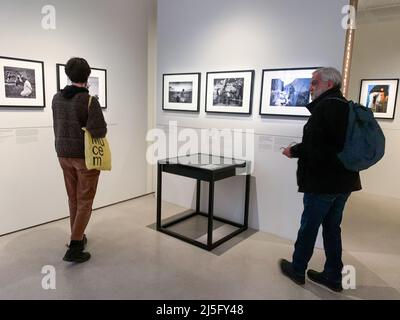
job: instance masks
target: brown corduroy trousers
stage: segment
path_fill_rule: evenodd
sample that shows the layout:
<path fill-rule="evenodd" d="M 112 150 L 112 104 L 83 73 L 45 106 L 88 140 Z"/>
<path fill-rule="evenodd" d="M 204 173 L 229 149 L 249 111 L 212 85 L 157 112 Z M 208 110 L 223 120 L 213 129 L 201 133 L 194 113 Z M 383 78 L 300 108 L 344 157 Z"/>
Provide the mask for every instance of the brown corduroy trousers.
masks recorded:
<path fill-rule="evenodd" d="M 100 171 L 96 170 L 86 170 L 85 159 L 73 158 L 67 158 L 59 157 L 59 162 L 63 171 L 64 179 L 69 201 L 71 236 L 71 240 L 82 240 L 84 232 L 90 219 L 94 197 L 95 197 Z"/>

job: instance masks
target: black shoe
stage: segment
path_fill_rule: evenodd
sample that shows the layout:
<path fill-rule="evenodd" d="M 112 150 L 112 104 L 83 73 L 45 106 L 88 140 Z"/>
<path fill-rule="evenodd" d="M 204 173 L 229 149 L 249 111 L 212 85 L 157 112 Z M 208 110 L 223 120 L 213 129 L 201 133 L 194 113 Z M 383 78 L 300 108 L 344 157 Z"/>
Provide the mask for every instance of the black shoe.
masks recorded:
<path fill-rule="evenodd" d="M 63 259 L 65 261 L 72 262 L 81 263 L 85 262 L 89 260 L 91 256 L 89 252 L 84 252 L 84 240 L 78 241 L 71 240 L 69 247 Z"/>
<path fill-rule="evenodd" d="M 297 284 L 300 285 L 304 285 L 305 283 L 305 276 L 297 273 L 294 270 L 291 262 L 290 262 L 285 259 L 280 259 L 279 263 L 281 270 L 284 275 L 288 277 Z"/>
<path fill-rule="evenodd" d="M 332 290 L 336 292 L 341 292 L 343 289 L 341 282 L 334 282 L 326 278 L 325 274 L 322 272 L 318 272 L 314 270 L 311 269 L 307 271 L 307 275 L 309 279 L 315 282 L 325 286 Z"/>

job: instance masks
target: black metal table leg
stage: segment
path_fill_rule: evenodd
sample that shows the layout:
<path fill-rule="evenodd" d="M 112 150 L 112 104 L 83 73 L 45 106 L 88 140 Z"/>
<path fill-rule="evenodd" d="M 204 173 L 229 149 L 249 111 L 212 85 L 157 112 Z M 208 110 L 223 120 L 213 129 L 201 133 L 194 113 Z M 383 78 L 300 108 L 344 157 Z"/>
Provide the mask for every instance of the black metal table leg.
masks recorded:
<path fill-rule="evenodd" d="M 201 186 L 201 180 L 198 179 L 197 182 L 197 187 L 196 204 L 196 213 L 199 214 L 200 212 L 200 200 L 201 194 L 200 195 L 201 190 L 200 192 Z"/>
<path fill-rule="evenodd" d="M 158 164 L 157 177 L 157 230 L 160 230 L 161 228 L 161 210 L 162 196 L 161 191 L 162 193 L 162 173 L 163 169 L 162 164 Z"/>
<path fill-rule="evenodd" d="M 208 223 L 207 242 L 207 246 L 208 250 L 212 250 L 212 243 L 213 223 L 213 219 L 214 199 L 214 182 L 213 180 L 209 182 L 209 199 L 208 218 Z"/>
<path fill-rule="evenodd" d="M 244 226 L 247 230 L 248 226 L 249 206 L 250 188 L 251 176 L 252 175 L 248 174 L 246 176 L 246 183 L 245 198 L 244 217 Z"/>

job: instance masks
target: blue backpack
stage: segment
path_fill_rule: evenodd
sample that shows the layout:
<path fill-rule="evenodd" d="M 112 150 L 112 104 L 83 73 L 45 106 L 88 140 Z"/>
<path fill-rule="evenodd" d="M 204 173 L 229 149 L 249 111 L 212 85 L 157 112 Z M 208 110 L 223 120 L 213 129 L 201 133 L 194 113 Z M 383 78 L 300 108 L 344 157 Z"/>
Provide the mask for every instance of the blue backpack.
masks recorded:
<path fill-rule="evenodd" d="M 358 103 L 348 100 L 349 110 L 348 122 L 345 141 L 343 150 L 339 153 L 337 155 L 339 159 L 347 170 L 358 172 L 367 169 L 379 161 L 383 156 L 385 152 L 385 137 L 381 128 L 376 120 L 372 111 L 368 108 Z M 342 99 L 337 99 L 342 101 Z"/>

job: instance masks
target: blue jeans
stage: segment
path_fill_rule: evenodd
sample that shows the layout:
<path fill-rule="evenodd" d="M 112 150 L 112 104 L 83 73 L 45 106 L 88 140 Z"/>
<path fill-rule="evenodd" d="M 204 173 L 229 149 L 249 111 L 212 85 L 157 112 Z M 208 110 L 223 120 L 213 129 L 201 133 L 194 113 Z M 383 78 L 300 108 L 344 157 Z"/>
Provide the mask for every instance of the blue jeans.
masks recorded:
<path fill-rule="evenodd" d="M 304 208 L 301 220 L 301 225 L 299 229 L 292 261 L 295 272 L 304 276 L 308 263 L 312 256 L 319 228 L 322 223 L 323 229 L 323 239 L 326 261 L 324 268 L 325 275 L 330 281 L 337 282 L 341 282 L 342 276 L 341 272 L 343 267 L 342 256 L 341 230 L 340 225 L 342 220 L 343 210 L 350 193 L 332 194 L 325 194 L 305 193 L 303 198 Z"/>

